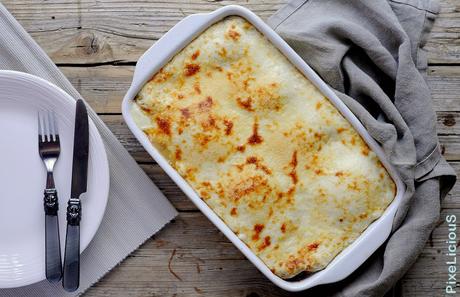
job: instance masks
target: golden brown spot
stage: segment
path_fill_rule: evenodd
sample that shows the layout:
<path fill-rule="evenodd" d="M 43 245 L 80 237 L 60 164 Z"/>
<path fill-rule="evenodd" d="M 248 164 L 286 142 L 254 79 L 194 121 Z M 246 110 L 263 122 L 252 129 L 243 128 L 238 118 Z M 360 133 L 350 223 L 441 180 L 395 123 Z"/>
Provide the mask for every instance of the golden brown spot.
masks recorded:
<path fill-rule="evenodd" d="M 183 132 L 183 128 L 182 127 L 178 127 L 178 133 L 180 136 Z M 184 141 L 183 142 L 184 144 Z"/>
<path fill-rule="evenodd" d="M 348 189 L 355 190 L 353 191 L 358 191 L 361 189 L 358 186 L 357 182 L 355 181 L 352 182 L 347 185 Z"/>
<path fill-rule="evenodd" d="M 260 233 L 262 232 L 265 226 L 262 224 L 255 224 L 253 228 L 254 232 L 253 236 L 252 237 L 253 240 L 255 241 L 259 240 Z"/>
<path fill-rule="evenodd" d="M 360 219 L 364 219 L 368 217 L 368 214 L 367 213 L 363 213 L 359 215 L 359 217 Z"/>
<path fill-rule="evenodd" d="M 195 174 L 197 170 L 196 168 L 187 168 L 185 174 L 186 179 L 188 179 L 192 181 L 196 180 L 195 179 Z"/>
<path fill-rule="evenodd" d="M 198 82 L 196 82 L 193 87 L 195 91 L 197 94 L 201 94 L 201 91 L 200 86 Z"/>
<path fill-rule="evenodd" d="M 339 221 L 342 222 L 345 220 L 343 218 L 339 218 Z"/>
<path fill-rule="evenodd" d="M 152 109 L 142 105 L 140 105 L 140 107 L 143 111 L 147 113 L 151 113 L 152 111 Z"/>
<path fill-rule="evenodd" d="M 226 157 L 224 156 L 220 156 L 219 158 L 218 156 L 217 162 L 219 163 L 223 163 L 225 161 Z"/>
<path fill-rule="evenodd" d="M 230 80 L 231 82 L 233 75 L 233 73 L 229 72 L 226 73 L 228 80 Z"/>
<path fill-rule="evenodd" d="M 243 89 L 247 91 L 249 87 L 249 83 L 251 80 L 255 80 L 255 79 L 251 77 L 249 78 L 248 78 L 244 80 L 243 81 Z"/>
<path fill-rule="evenodd" d="M 210 194 L 206 191 L 202 190 L 201 192 L 200 190 L 200 194 L 201 198 L 208 199 L 210 198 Z"/>
<path fill-rule="evenodd" d="M 171 134 L 171 125 L 169 119 L 165 119 L 158 117 L 157 116 L 156 121 L 157 125 L 161 132 L 165 134 L 170 136 Z"/>
<path fill-rule="evenodd" d="M 321 102 L 317 102 L 315 106 L 316 110 L 319 110 L 321 108 L 322 104 Z"/>
<path fill-rule="evenodd" d="M 198 133 L 193 136 L 196 140 L 202 147 L 206 147 L 208 143 L 212 140 L 212 136 L 202 133 Z"/>
<path fill-rule="evenodd" d="M 253 133 L 248 139 L 248 144 L 253 145 L 259 144 L 263 142 L 263 138 L 258 134 L 258 124 L 256 121 L 253 126 Z"/>
<path fill-rule="evenodd" d="M 185 76 L 191 76 L 196 74 L 200 70 L 200 66 L 198 64 L 190 63 L 185 65 L 185 69 L 184 72 Z"/>
<path fill-rule="evenodd" d="M 251 156 L 247 158 L 246 161 L 247 164 L 252 164 L 256 166 L 256 170 L 257 169 L 264 171 L 265 173 L 270 175 L 271 174 L 271 170 L 263 164 L 261 164 L 260 160 L 256 157 L 255 156 Z"/>
<path fill-rule="evenodd" d="M 242 152 L 244 152 L 246 147 L 244 146 L 246 145 L 239 145 L 235 148 L 239 151 Z"/>
<path fill-rule="evenodd" d="M 267 247 L 271 245 L 271 240 L 270 236 L 266 236 L 264 239 L 263 243 L 260 246 L 259 244 L 258 250 L 259 252 L 266 248 Z"/>
<path fill-rule="evenodd" d="M 225 134 L 228 135 L 230 135 L 232 131 L 233 126 L 233 122 L 229 120 L 224 120 L 224 125 L 226 126 L 225 130 Z"/>
<path fill-rule="evenodd" d="M 245 179 L 241 180 L 235 187 L 232 194 L 232 198 L 237 201 L 243 197 L 250 194 L 254 192 L 259 194 L 261 189 L 266 188 L 267 184 L 267 180 L 263 178 L 260 176 L 255 176 Z"/>
<path fill-rule="evenodd" d="M 232 208 L 230 213 L 232 217 L 233 216 L 237 216 L 237 209 L 236 208 Z"/>
<path fill-rule="evenodd" d="M 324 136 L 324 134 L 322 133 L 315 132 L 314 134 L 314 138 L 319 141 L 321 141 Z"/>
<path fill-rule="evenodd" d="M 366 147 L 368 146 L 364 147 L 361 151 L 362 154 L 366 156 L 368 156 L 370 151 L 368 147 Z"/>
<path fill-rule="evenodd" d="M 180 109 L 182 116 L 187 119 L 190 118 L 191 114 L 191 113 L 189 109 L 190 108 L 183 108 L 181 109 Z"/>
<path fill-rule="evenodd" d="M 308 251 L 313 251 L 317 249 L 319 245 L 319 243 L 315 242 L 313 243 L 308 245 L 307 247 Z"/>
<path fill-rule="evenodd" d="M 351 139 L 351 144 L 354 146 L 356 143 L 356 138 L 353 136 Z"/>
<path fill-rule="evenodd" d="M 228 36 L 235 41 L 237 41 L 240 37 L 240 33 L 234 30 L 229 30 L 228 32 Z"/>
<path fill-rule="evenodd" d="M 384 173 L 383 172 L 379 174 L 380 178 L 383 179 L 384 179 Z"/>
<path fill-rule="evenodd" d="M 286 224 L 284 223 L 282 224 L 280 229 L 282 233 L 285 233 L 286 231 Z"/>
<path fill-rule="evenodd" d="M 339 128 L 335 131 L 337 131 L 338 134 L 339 132 L 339 134 L 347 130 L 346 128 Z"/>
<path fill-rule="evenodd" d="M 316 175 L 322 175 L 324 173 L 322 169 L 317 169 L 314 171 Z"/>
<path fill-rule="evenodd" d="M 335 176 L 339 177 L 344 175 L 345 174 L 341 171 L 339 171 L 335 173 Z"/>
<path fill-rule="evenodd" d="M 220 72 L 224 71 L 222 70 L 224 69 L 220 66 L 215 66 L 216 69 Z"/>
<path fill-rule="evenodd" d="M 238 96 L 237 101 L 238 105 L 244 109 L 248 110 L 249 111 L 254 111 L 253 107 L 252 106 L 252 98 L 250 97 L 245 98 L 247 99 L 242 99 L 239 97 Z"/>
<path fill-rule="evenodd" d="M 200 55 L 200 51 L 198 50 L 194 52 L 191 57 L 192 60 L 196 60 L 199 55 Z"/>
<path fill-rule="evenodd" d="M 206 121 L 201 122 L 201 125 L 204 130 L 217 129 L 216 121 L 214 117 L 211 115 L 209 115 Z"/>
<path fill-rule="evenodd" d="M 180 148 L 176 148 L 175 155 L 175 159 L 177 160 L 181 160 L 182 154 L 182 150 L 181 152 Z"/>
<path fill-rule="evenodd" d="M 162 67 L 151 79 L 150 81 L 152 81 L 156 83 L 162 83 L 168 80 L 173 74 L 169 72 L 166 72 Z"/>
<path fill-rule="evenodd" d="M 292 168 L 292 169 L 289 174 L 290 178 L 291 177 L 293 184 L 297 184 L 298 180 L 297 174 L 296 172 L 296 168 L 298 163 L 297 156 L 297 151 L 295 150 L 292 155 L 290 163 L 290 165 Z"/>
<path fill-rule="evenodd" d="M 298 163 L 297 156 L 297 151 L 295 150 L 292 155 L 291 159 L 290 164 L 293 168 L 297 168 L 296 167 Z"/>
<path fill-rule="evenodd" d="M 204 111 L 208 110 L 212 107 L 213 103 L 213 101 L 211 97 L 209 96 L 205 99 L 207 100 L 201 101 L 198 105 L 198 107 L 200 111 Z"/>
<path fill-rule="evenodd" d="M 270 218 L 273 214 L 273 210 L 272 207 L 270 207 L 268 215 Z M 264 201 L 265 203 L 266 196 L 264 196 Z"/>
<path fill-rule="evenodd" d="M 182 94 L 178 94 L 177 97 L 179 99 L 183 99 L 184 97 L 184 95 Z"/>
<path fill-rule="evenodd" d="M 225 47 L 222 47 L 218 52 L 219 56 L 222 56 L 220 57 L 225 58 L 227 55 L 227 51 Z M 221 66 L 220 68 L 222 69 Z M 221 69 L 220 71 L 222 71 Z"/>

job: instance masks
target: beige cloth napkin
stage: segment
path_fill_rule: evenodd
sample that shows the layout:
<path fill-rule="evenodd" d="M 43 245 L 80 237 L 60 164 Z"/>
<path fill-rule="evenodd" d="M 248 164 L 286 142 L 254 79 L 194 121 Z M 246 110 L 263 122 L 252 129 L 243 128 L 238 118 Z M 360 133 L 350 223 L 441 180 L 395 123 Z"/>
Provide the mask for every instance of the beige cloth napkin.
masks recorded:
<path fill-rule="evenodd" d="M 147 239 L 160 230 L 163 226 L 177 215 L 176 211 L 164 196 L 137 164 L 93 110 L 89 109 L 89 114 L 99 131 L 105 144 L 110 168 L 110 192 L 105 215 L 96 236 L 82 255 L 81 262 L 81 284 L 79 290 L 73 293 L 66 293 L 59 284 L 52 285 L 46 281 L 24 287 L 12 289 L 0 289 L 0 296 L 4 297 L 37 296 L 76 296 L 80 295 L 138 247 Z M 5 8 L 0 3 L 0 69 L 5 69 L 26 72 L 43 78 L 57 85 L 75 98 L 81 98 L 81 96 L 50 59 Z"/>

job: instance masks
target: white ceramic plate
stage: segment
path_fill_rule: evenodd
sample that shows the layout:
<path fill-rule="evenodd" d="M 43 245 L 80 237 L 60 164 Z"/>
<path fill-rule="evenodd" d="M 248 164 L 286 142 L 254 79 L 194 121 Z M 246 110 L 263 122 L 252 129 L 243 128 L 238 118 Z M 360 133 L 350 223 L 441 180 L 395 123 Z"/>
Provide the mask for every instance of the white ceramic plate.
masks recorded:
<path fill-rule="evenodd" d="M 75 100 L 56 86 L 42 79 L 28 74 L 11 71 L 0 71 L 0 276 L 0 288 L 8 288 L 28 285 L 45 279 L 44 221 L 43 194 L 46 178 L 46 171 L 38 152 L 37 110 L 52 110 L 56 113 L 61 145 L 61 154 L 55 166 L 55 179 L 59 200 L 59 218 L 62 253 L 64 252 L 66 222 L 65 213 L 70 194 L 75 106 Z M 109 182 L 109 174 L 107 157 L 100 135 L 91 119 L 89 125 L 90 144 L 89 153 L 88 191 L 82 202 L 81 239 L 81 252 L 87 247 L 97 230 L 104 214 L 108 198 Z"/>
<path fill-rule="evenodd" d="M 170 30 L 147 51 L 142 56 L 137 62 L 132 83 L 122 103 L 122 112 L 127 125 L 146 150 L 203 213 L 265 276 L 278 286 L 288 291 L 301 291 L 322 284 L 337 282 L 345 278 L 358 268 L 385 241 L 391 232 L 393 219 L 405 190 L 404 186 L 396 171 L 388 161 L 382 149 L 366 130 L 356 117 L 335 94 L 327 85 L 283 39 L 250 10 L 237 5 L 230 5 L 206 14 L 196 14 L 186 17 Z M 277 276 L 249 249 L 199 196 L 193 189 L 168 162 L 150 142 L 144 133 L 134 122 L 130 112 L 133 99 L 145 83 L 176 54 L 196 37 L 211 25 L 230 15 L 237 15 L 242 17 L 252 24 L 290 60 L 330 101 L 353 126 L 379 158 L 395 182 L 397 187 L 396 197 L 379 219 L 373 223 L 349 246 L 345 249 L 324 269 L 300 280 L 292 281 L 284 280 Z"/>

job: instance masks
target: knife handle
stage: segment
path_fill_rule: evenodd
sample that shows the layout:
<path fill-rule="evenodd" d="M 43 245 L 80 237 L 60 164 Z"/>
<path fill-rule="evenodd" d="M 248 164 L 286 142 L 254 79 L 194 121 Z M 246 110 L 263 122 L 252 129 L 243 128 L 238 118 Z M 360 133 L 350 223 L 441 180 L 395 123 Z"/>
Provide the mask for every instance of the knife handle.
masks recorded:
<path fill-rule="evenodd" d="M 79 199 L 73 199 L 71 198 L 68 203 L 67 212 L 67 226 L 66 239 L 64 263 L 63 282 L 62 280 L 63 287 L 66 291 L 71 292 L 75 291 L 79 288 L 80 272 L 80 231 L 81 209 L 81 204 Z"/>
<path fill-rule="evenodd" d="M 62 263 L 60 245 L 58 215 L 58 198 L 56 188 L 49 188 L 44 190 L 45 229 L 45 253 L 46 273 L 46 277 L 49 282 L 54 283 L 60 281 L 62 274 Z"/>

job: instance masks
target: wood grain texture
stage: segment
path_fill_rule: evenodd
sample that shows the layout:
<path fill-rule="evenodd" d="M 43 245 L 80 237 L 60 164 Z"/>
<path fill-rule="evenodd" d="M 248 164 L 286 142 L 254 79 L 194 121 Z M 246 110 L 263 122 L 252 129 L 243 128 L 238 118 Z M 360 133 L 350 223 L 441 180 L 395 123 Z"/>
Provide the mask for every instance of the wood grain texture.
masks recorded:
<path fill-rule="evenodd" d="M 85 0 L 73 1 L 51 0 L 44 1 L 28 0 L 7 0 L 2 2 L 50 56 L 138 162 L 145 172 L 158 186 L 180 212 L 179 217 L 142 246 L 87 292 L 84 297 L 147 297 L 165 296 L 169 297 L 196 296 L 253 297 L 290 296 L 294 295 L 278 289 L 262 276 L 243 256 L 197 209 L 145 151 L 127 128 L 120 114 L 121 100 L 130 84 L 135 62 L 141 54 L 177 22 L 189 14 L 200 12 L 208 12 L 227 4 L 245 5 L 265 20 L 287 0 L 249 0 L 229 1 L 211 0 L 167 1 L 131 0 Z M 460 2 L 456 0 L 440 0 L 441 11 L 425 48 L 429 56 L 428 82 L 431 88 L 438 119 L 437 126 L 444 156 L 450 161 L 456 171 L 460 172 Z M 442 296 L 445 282 L 448 278 L 445 262 L 447 227 L 443 217 L 448 214 L 460 215 L 460 186 L 456 185 L 442 203 L 442 214 L 438 225 L 417 261 L 400 282 L 399 297 L 433 297 Z M 318 297 L 313 290 L 308 296 Z"/>
<path fill-rule="evenodd" d="M 165 0 L 159 1 L 136 0 L 130 1 L 99 0 L 59 1 L 9 0 L 5 2 L 6 7 L 14 14 L 25 28 L 45 50 L 57 64 L 66 63 L 77 64 L 117 62 L 122 63 L 137 61 L 139 56 L 179 20 L 192 13 L 207 12 L 228 4 L 238 4 L 248 7 L 265 20 L 287 1 L 281 0 L 248 1 L 244 0 L 232 1 L 192 0 L 185 2 L 178 0 L 169 1 Z M 433 29 L 431 37 L 426 46 L 430 63 L 458 64 L 460 57 L 460 5 L 458 0 L 442 0 L 441 12 Z"/>

